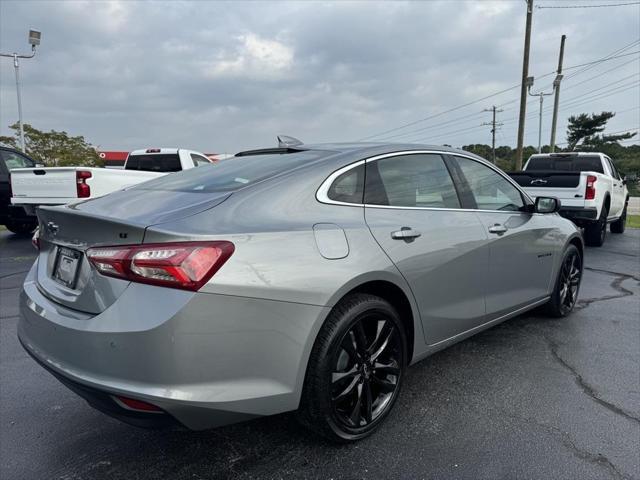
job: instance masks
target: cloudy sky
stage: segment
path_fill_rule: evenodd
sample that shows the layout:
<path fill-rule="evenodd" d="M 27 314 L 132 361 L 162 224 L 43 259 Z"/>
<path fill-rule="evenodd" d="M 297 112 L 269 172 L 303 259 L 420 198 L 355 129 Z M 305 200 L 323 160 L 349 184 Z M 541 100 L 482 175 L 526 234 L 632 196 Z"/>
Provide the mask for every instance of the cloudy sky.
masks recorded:
<path fill-rule="evenodd" d="M 403 128 L 398 128 L 520 84 L 526 3 L 522 0 L 504 1 L 327 2 L 87 1 L 0 1 L 0 51 L 28 52 L 27 32 L 30 27 L 42 30 L 42 44 L 34 59 L 21 61 L 24 121 L 42 129 L 65 130 L 107 150 L 126 150 L 150 146 L 184 146 L 208 152 L 231 152 L 254 147 L 273 146 L 278 132 L 295 136 L 307 142 L 346 141 L 366 138 L 459 145 L 490 142 L 489 127 L 479 125 L 491 119 L 485 109 L 497 104 L 504 110 L 498 117 L 504 124 L 498 134 L 498 144 L 515 145 L 519 88 Z M 533 89 L 550 86 L 557 63 L 560 35 L 567 34 L 565 68 L 586 63 L 611 55 L 627 55 L 591 66 L 567 69 L 562 89 L 559 140 L 563 142 L 567 116 L 576 113 L 607 110 L 620 112 L 610 123 L 609 133 L 640 127 L 640 5 L 602 8 L 535 8 L 534 13 L 530 74 L 540 78 Z M 0 134 L 9 134 L 7 126 L 17 119 L 14 77 L 11 59 L 2 58 L 0 64 Z M 538 7 L 625 3 L 620 0 L 535 0 Z M 537 99 L 528 105 L 526 143 L 537 144 Z M 544 112 L 542 138 L 548 142 L 552 114 Z M 551 106 L 551 97 L 546 98 L 545 109 Z"/>

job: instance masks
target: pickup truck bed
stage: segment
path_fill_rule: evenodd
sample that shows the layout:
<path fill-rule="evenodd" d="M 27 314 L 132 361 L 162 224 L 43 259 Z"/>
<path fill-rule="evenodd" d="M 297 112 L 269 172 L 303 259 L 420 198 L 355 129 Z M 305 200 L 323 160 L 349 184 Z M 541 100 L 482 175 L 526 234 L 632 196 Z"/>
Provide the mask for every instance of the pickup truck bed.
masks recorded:
<path fill-rule="evenodd" d="M 564 152 L 560 153 L 531 155 L 521 172 L 510 172 L 509 175 L 532 197 L 557 197 L 561 202 L 560 215 L 571 220 L 584 229 L 586 243 L 593 246 L 600 246 L 604 243 L 607 227 L 610 223 L 612 233 L 623 233 L 625 226 L 628 195 L 624 180 L 609 157 L 602 153 L 590 152 Z"/>
<path fill-rule="evenodd" d="M 21 206 L 31 214 L 35 214 L 36 207 L 40 205 L 60 205 L 102 196 L 167 174 L 192 168 L 210 163 L 209 159 L 201 153 L 189 150 L 173 148 L 137 150 L 130 153 L 125 163 L 124 169 L 116 169 L 76 167 L 26 168 L 12 170 L 11 181 L 12 193 L 11 204 Z"/>

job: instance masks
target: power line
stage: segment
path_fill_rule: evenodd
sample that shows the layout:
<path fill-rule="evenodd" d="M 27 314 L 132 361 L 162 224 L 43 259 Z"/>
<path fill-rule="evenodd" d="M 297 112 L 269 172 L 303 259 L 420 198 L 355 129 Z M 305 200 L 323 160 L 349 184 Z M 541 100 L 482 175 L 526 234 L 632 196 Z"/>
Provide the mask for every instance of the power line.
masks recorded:
<path fill-rule="evenodd" d="M 440 116 L 463 108 L 480 102 L 499 95 L 520 87 L 520 84 L 518 84 L 498 92 L 486 96 L 481 98 L 453 108 L 428 116 L 392 129 L 390 129 L 380 133 L 361 138 L 357 141 L 361 141 L 381 136 L 387 133 L 389 133 L 411 126 L 415 125 L 424 121 L 432 119 Z"/>
<path fill-rule="evenodd" d="M 623 6 L 640 5 L 640 1 L 635 1 L 633 2 L 610 4 L 584 5 L 554 6 L 537 5 L 536 8 L 539 9 L 573 9 L 592 8 L 615 7 Z"/>

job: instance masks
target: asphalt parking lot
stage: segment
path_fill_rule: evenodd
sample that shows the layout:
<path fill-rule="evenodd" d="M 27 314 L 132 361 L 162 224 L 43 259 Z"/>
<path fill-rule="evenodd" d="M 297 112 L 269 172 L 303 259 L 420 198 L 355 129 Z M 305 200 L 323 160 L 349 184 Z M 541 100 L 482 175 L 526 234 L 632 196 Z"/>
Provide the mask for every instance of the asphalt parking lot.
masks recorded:
<path fill-rule="evenodd" d="M 587 249 L 585 275 L 576 312 L 565 320 L 546 319 L 535 312 L 521 316 L 434 355 L 410 369 L 399 403 L 380 432 L 356 445 L 341 446 L 329 444 L 298 426 L 288 414 L 205 432 L 147 431 L 127 426 L 94 411 L 42 369 L 21 348 L 16 337 L 19 287 L 36 254 L 28 241 L 0 230 L 0 479 L 106 479 L 307 478 L 464 478 L 573 479 L 640 478 L 640 230 L 629 230 L 623 235 L 609 235 L 604 247 Z"/>

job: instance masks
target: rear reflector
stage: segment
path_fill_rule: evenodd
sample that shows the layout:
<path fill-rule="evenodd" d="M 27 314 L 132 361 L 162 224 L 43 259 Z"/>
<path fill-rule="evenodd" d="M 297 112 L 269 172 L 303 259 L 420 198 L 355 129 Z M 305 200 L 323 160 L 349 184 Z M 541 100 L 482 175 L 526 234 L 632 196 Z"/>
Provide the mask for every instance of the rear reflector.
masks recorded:
<path fill-rule="evenodd" d="M 37 227 L 34 232 L 32 236 L 31 242 L 35 249 L 39 251 L 40 249 L 40 242 L 39 227 Z"/>
<path fill-rule="evenodd" d="M 86 198 L 90 197 L 91 193 L 90 186 L 86 182 L 86 180 L 92 177 L 92 173 L 89 171 L 78 170 L 76 172 L 77 194 L 77 198 Z"/>
<path fill-rule="evenodd" d="M 595 187 L 595 182 L 597 181 L 597 177 L 592 175 L 588 175 L 587 178 L 585 197 L 586 200 L 591 200 L 595 199 L 596 190 Z"/>
<path fill-rule="evenodd" d="M 204 242 L 183 242 L 119 246 L 92 248 L 88 249 L 86 253 L 88 259 L 97 270 L 104 275 L 136 282 L 194 291 L 199 290 L 224 264 L 234 251 L 234 244 L 225 240 Z"/>
<path fill-rule="evenodd" d="M 122 396 L 117 395 L 112 397 L 120 406 L 129 410 L 153 413 L 162 413 L 163 411 L 158 407 L 149 403 L 143 401 Z"/>

